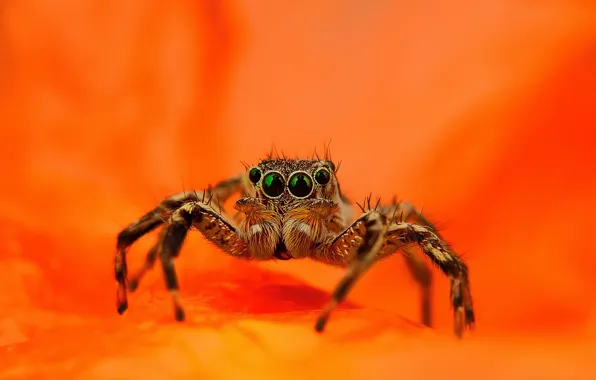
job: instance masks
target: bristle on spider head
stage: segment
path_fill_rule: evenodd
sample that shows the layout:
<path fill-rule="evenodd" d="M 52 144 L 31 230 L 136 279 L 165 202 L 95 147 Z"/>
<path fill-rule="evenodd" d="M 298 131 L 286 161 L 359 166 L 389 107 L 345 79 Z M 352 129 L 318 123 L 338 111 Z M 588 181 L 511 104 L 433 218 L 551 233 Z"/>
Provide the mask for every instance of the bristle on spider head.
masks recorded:
<path fill-rule="evenodd" d="M 330 148 L 331 142 L 332 142 L 330 138 L 329 140 L 325 145 L 324 143 L 325 155 L 324 159 L 327 161 L 332 161 L 331 153 Z"/>

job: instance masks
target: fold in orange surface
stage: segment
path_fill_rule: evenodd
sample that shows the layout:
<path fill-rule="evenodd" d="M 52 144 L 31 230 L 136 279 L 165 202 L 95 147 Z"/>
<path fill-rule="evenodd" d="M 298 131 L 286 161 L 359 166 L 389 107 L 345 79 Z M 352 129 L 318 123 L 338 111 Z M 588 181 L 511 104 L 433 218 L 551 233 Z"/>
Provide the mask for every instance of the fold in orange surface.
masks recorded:
<path fill-rule="evenodd" d="M 596 106 L 596 7 L 582 1 L 511 2 L 436 1 L 415 5 L 404 2 L 347 3 L 336 1 L 292 3 L 216 2 L 85 2 L 30 0 L 5 3 L 0 9 L 0 266 L 0 379 L 204 379 L 382 378 L 596 379 L 596 316 L 593 235 L 596 204 Z M 478 325 L 462 342 L 452 338 L 447 279 L 434 270 L 434 330 L 418 325 L 419 292 L 398 255 L 376 265 L 359 283 L 320 336 L 313 331 L 315 317 L 344 272 L 309 262 L 247 263 L 234 261 L 204 242 L 197 232 L 190 235 L 177 262 L 188 322 L 176 324 L 159 270 L 153 271 L 130 298 L 126 315 L 117 316 L 112 263 L 117 233 L 170 193 L 206 186 L 244 170 L 239 161 L 254 163 L 275 145 L 289 155 L 307 155 L 330 140 L 333 158 L 343 161 L 339 176 L 346 195 L 358 201 L 370 193 L 389 200 L 394 194 L 421 207 L 469 264 Z M 142 239 L 130 250 L 130 268 L 139 267 L 154 235 Z"/>

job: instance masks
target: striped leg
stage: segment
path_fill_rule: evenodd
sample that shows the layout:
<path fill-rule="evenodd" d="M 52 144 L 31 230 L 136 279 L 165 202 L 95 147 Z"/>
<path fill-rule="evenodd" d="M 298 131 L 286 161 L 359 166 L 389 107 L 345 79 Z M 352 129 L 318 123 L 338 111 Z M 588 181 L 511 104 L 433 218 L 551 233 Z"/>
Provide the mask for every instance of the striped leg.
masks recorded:
<path fill-rule="evenodd" d="M 318 318 L 315 327 L 317 332 L 323 331 L 332 311 L 336 308 L 338 304 L 344 300 L 349 292 L 358 280 L 364 273 L 376 260 L 378 254 L 384 243 L 386 230 L 386 219 L 384 215 L 377 211 L 371 210 L 364 213 L 347 229 L 341 234 L 327 247 L 319 248 L 324 252 L 320 252 L 318 256 L 338 261 L 342 261 L 350 256 L 354 248 L 356 248 L 356 254 L 349 264 L 347 272 L 333 293 L 330 301 L 324 308 Z"/>
<path fill-rule="evenodd" d="M 197 201 L 213 200 L 216 204 L 221 205 L 233 194 L 241 190 L 242 186 L 242 177 L 238 176 L 229 180 L 221 182 L 211 189 L 204 192 L 192 191 L 177 194 L 162 201 L 159 205 L 136 221 L 132 223 L 119 233 L 117 240 L 117 247 L 115 257 L 115 276 L 117 284 L 117 310 L 120 315 L 128 309 L 127 294 L 127 282 L 129 291 L 134 291 L 137 287 L 139 282 L 146 272 L 152 268 L 158 256 L 162 242 L 163 234 L 147 255 L 145 263 L 142 269 L 134 273 L 129 283 L 126 255 L 127 251 L 131 245 L 144 235 L 163 225 L 173 212 L 188 202 Z"/>
<path fill-rule="evenodd" d="M 235 227 L 229 222 L 230 218 L 226 215 L 220 214 L 207 204 L 198 201 L 186 203 L 172 213 L 164 230 L 158 255 L 161 265 L 166 286 L 172 297 L 176 321 L 184 321 L 185 315 L 180 301 L 178 280 L 174 265 L 174 260 L 179 254 L 189 229 L 194 226 L 205 238 L 213 243 L 225 252 L 238 258 L 246 258 L 250 256 L 247 242 L 237 231 Z"/>
<path fill-rule="evenodd" d="M 387 245 L 391 245 L 395 246 L 396 250 L 406 249 L 410 246 L 416 245 L 420 247 L 426 256 L 428 256 L 432 262 L 438 266 L 442 272 L 450 278 L 451 288 L 451 292 L 450 296 L 454 314 L 454 331 L 457 337 L 461 337 L 465 328 L 472 328 L 475 322 L 474 312 L 470 288 L 467 266 L 460 257 L 453 252 L 448 245 L 433 232 L 429 227 L 401 222 L 390 225 L 387 232 Z"/>
<path fill-rule="evenodd" d="M 428 327 L 432 327 L 432 286 L 433 274 L 425 260 L 421 258 L 417 250 L 406 247 L 402 247 L 403 257 L 406 263 L 407 267 L 413 278 L 419 284 L 421 295 L 420 308 L 422 324 Z M 391 221 L 400 221 L 414 223 L 429 227 L 441 239 L 434 224 L 423 215 L 422 212 L 409 202 L 399 202 L 395 199 L 391 204 L 382 206 L 380 209 Z M 385 251 L 388 248 L 394 248 L 393 247 L 386 247 L 381 251 Z M 385 256 L 385 252 L 381 252 L 381 256 Z"/>
<path fill-rule="evenodd" d="M 382 213 L 373 210 L 369 210 L 361 215 L 353 224 L 328 245 L 320 248 L 317 253 L 318 260 L 340 265 L 345 262 L 348 264 L 348 271 L 333 293 L 332 298 L 322 311 L 314 328 L 319 332 L 323 331 L 331 313 L 339 303 L 345 299 L 348 293 L 359 279 L 379 258 L 387 256 L 403 248 L 407 249 L 411 246 L 416 245 L 451 279 L 451 300 L 454 311 L 454 329 L 456 336 L 461 337 L 465 327 L 473 328 L 475 320 L 469 283 L 467 266 L 429 227 L 401 222 L 388 225 L 386 216 Z M 356 253 L 351 255 L 355 249 Z"/>

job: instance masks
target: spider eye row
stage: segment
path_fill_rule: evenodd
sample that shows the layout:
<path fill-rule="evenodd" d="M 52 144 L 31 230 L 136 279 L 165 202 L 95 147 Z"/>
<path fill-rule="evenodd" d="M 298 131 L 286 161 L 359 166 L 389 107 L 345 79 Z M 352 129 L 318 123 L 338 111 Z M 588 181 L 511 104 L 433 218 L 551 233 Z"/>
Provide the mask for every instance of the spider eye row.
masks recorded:
<path fill-rule="evenodd" d="M 256 185 L 261 181 L 263 191 L 269 198 L 277 198 L 281 197 L 287 186 L 287 188 L 291 195 L 297 198 L 306 198 L 311 194 L 314 188 L 313 178 L 307 172 L 301 171 L 297 171 L 291 174 L 286 182 L 282 173 L 275 171 L 268 171 L 264 176 L 260 168 L 254 167 L 248 172 L 249 180 Z M 324 185 L 328 184 L 331 178 L 330 172 L 325 168 L 318 168 L 314 174 L 314 182 L 320 185 Z"/>

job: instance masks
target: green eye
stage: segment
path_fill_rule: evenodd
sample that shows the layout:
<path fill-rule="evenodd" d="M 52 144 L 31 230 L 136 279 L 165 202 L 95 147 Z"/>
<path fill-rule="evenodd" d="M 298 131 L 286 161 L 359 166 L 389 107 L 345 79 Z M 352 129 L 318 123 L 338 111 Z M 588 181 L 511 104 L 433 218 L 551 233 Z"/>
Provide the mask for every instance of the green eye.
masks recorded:
<path fill-rule="evenodd" d="M 315 173 L 314 177 L 316 182 L 321 185 L 326 185 L 330 180 L 331 176 L 328 170 L 323 168 L 319 168 Z"/>
<path fill-rule="evenodd" d="M 301 172 L 296 172 L 290 177 L 288 187 L 289 190 L 292 195 L 298 198 L 304 198 L 311 194 L 313 189 L 313 185 L 311 177 L 307 173 Z"/>
<path fill-rule="evenodd" d="M 268 197 L 272 198 L 276 198 L 280 197 L 283 193 L 285 188 L 283 176 L 279 173 L 275 172 L 270 172 L 265 175 L 263 179 L 262 186 L 264 192 Z"/>
<path fill-rule="evenodd" d="M 256 184 L 261 178 L 262 174 L 260 169 L 255 167 L 256 168 L 251 169 L 249 173 L 249 180 L 254 184 Z"/>

